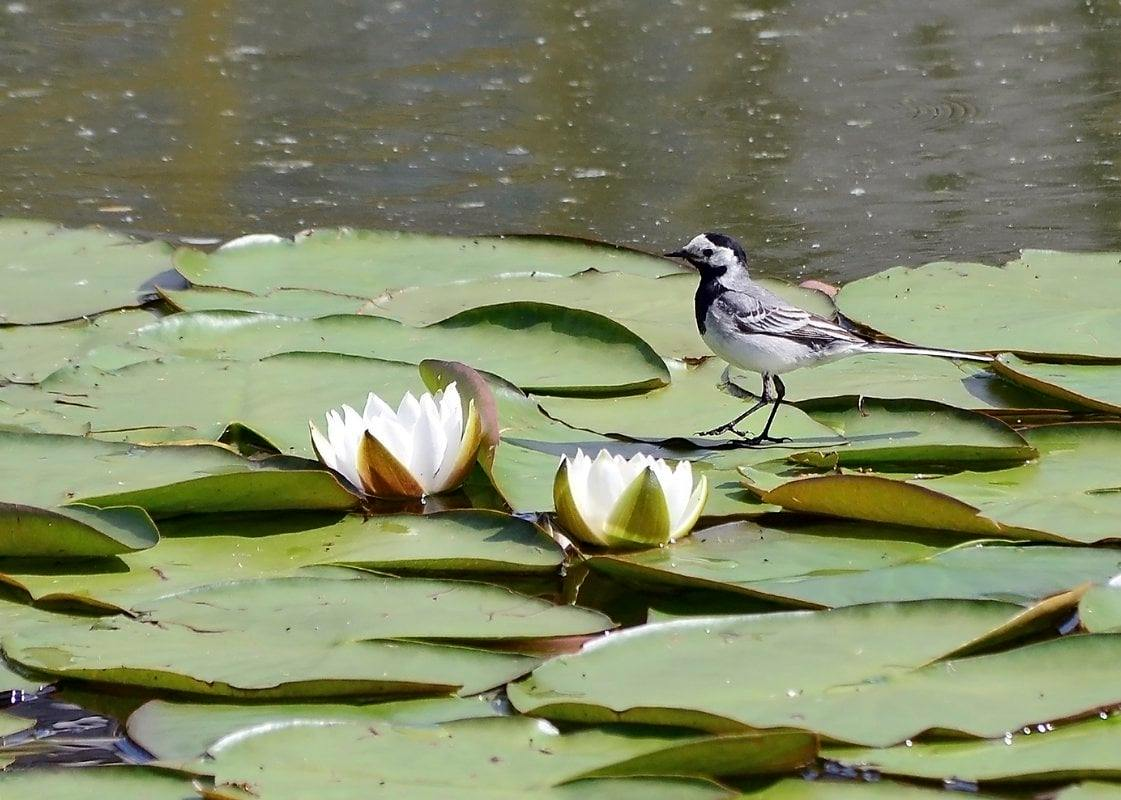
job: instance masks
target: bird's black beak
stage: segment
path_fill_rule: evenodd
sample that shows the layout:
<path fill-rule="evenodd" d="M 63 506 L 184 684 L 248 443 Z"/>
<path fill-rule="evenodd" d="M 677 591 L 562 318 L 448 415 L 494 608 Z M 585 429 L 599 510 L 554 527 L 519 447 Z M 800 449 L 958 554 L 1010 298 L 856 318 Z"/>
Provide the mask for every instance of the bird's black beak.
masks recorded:
<path fill-rule="evenodd" d="M 682 258 L 684 259 L 688 257 L 688 254 L 683 250 L 678 250 L 669 252 L 665 252 L 663 255 L 669 258 Z"/>

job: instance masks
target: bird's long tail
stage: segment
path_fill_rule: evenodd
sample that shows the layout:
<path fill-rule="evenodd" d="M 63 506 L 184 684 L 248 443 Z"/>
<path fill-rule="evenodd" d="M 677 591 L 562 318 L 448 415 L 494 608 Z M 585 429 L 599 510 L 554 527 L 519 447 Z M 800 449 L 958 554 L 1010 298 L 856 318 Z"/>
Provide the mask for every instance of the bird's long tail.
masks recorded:
<path fill-rule="evenodd" d="M 900 344 L 880 343 L 869 343 L 861 347 L 861 352 L 886 354 L 923 355 L 959 360 L 989 363 L 994 360 L 992 356 L 981 354 L 970 353 L 934 348 L 923 348 Z"/>

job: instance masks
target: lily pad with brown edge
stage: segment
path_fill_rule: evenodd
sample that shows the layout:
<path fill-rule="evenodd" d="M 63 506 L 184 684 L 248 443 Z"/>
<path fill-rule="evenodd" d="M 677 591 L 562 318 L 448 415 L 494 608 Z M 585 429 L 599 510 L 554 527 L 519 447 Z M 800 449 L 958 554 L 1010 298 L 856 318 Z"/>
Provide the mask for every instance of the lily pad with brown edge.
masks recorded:
<path fill-rule="evenodd" d="M 463 282 L 450 292 L 444 287 L 418 287 L 385 293 L 373 301 L 369 312 L 393 318 L 412 325 L 427 325 L 468 309 L 497 303 L 520 302 L 542 302 L 591 311 L 619 322 L 647 341 L 665 358 L 696 358 L 712 354 L 697 332 L 693 304 L 699 276 L 692 271 L 653 277 L 620 272 L 604 272 L 592 269 L 566 277 L 530 276 Z M 763 277 L 759 282 L 792 303 L 827 317 L 834 314 L 833 302 L 824 294 Z"/>
<path fill-rule="evenodd" d="M 191 776 L 163 769 L 142 766 L 116 765 L 80 769 L 69 767 L 44 767 L 0 772 L 0 792 L 6 800 L 31 800 L 35 798 L 50 798 L 54 800 L 85 800 L 92 797 L 120 800 L 196 800 L 199 796 L 194 788 Z"/>
<path fill-rule="evenodd" d="M 336 704 L 235 704 L 173 702 L 158 700 L 147 701 L 127 718 L 128 736 L 147 751 L 164 762 L 187 761 L 203 757 L 210 747 L 221 739 L 265 726 L 272 730 L 303 725 L 361 722 L 384 722 L 407 725 L 431 725 L 463 719 L 498 717 L 503 715 L 497 703 L 482 697 L 447 697 L 352 705 Z"/>
<path fill-rule="evenodd" d="M 252 778 L 258 790 L 277 798 L 316 796 L 349 797 L 358 786 L 376 796 L 417 798 L 456 797 L 523 797 L 566 798 L 631 796 L 626 787 L 634 780 L 647 791 L 641 797 L 691 797 L 690 787 L 716 784 L 690 784 L 688 780 L 723 774 L 754 775 L 788 771 L 811 761 L 816 750 L 814 738 L 795 731 L 747 732 L 712 737 L 685 731 L 594 729 L 562 733 L 543 721 L 515 717 L 456 721 L 422 728 L 380 722 L 340 724 L 326 727 L 296 726 L 231 737 L 211 747 L 213 760 L 202 765 L 214 773 L 216 784 L 239 784 Z M 601 782 L 601 790 L 589 795 L 580 789 L 589 782 Z"/>
<path fill-rule="evenodd" d="M 197 630 L 180 624 L 160 625 L 119 616 L 95 620 L 56 615 L 25 630 L 0 634 L 0 647 L 9 662 L 37 673 L 78 682 L 180 694 L 258 700 L 318 699 L 461 694 L 471 695 L 499 686 L 531 669 L 538 661 L 529 657 L 474 648 L 424 642 L 351 640 L 345 627 L 308 633 L 294 628 L 286 631 L 279 625 L 260 627 L 239 624 L 227 615 L 216 614 Z"/>
<path fill-rule="evenodd" d="M 29 325 L 74 320 L 110 310 L 137 307 L 153 296 L 155 286 L 171 268 L 171 246 L 161 242 L 144 243 L 123 235 L 96 228 L 67 229 L 52 223 L 14 218 L 0 219 L 0 273 L 4 290 L 0 300 L 0 324 Z M 24 343 L 28 337 L 17 336 Z M 177 276 L 171 283 L 181 282 Z"/>
<path fill-rule="evenodd" d="M 845 765 L 895 776 L 927 780 L 955 779 L 976 783 L 1044 781 L 1063 781 L 1077 779 L 1121 779 L 1121 718 L 1103 713 L 1104 719 L 1096 715 L 1088 720 L 1043 722 L 1010 730 L 998 738 L 974 741 L 915 742 L 907 745 L 881 749 L 830 747 L 822 755 Z"/>
<path fill-rule="evenodd" d="M 999 267 L 973 263 L 936 262 L 917 268 L 897 267 L 843 286 L 835 300 L 841 312 L 848 318 L 893 337 L 918 345 L 968 351 L 1008 352 L 1048 356 L 1058 360 L 1078 360 L 1085 357 L 1121 358 L 1121 253 L 1071 253 L 1025 249 L 1020 258 Z"/>
<path fill-rule="evenodd" d="M 1121 552 L 1105 549 L 1087 549 L 1040 545 L 1018 546 L 993 541 L 953 545 L 944 534 L 860 523 L 838 522 L 781 526 L 778 520 L 761 521 L 742 521 L 704 529 L 669 547 L 633 553 L 595 555 L 586 562 L 592 568 L 633 585 L 664 591 L 691 589 L 740 594 L 782 604 L 806 607 L 834 607 L 866 603 L 934 599 L 985 599 L 1027 604 L 1121 572 Z"/>
<path fill-rule="evenodd" d="M 1050 363 L 1043 361 L 1023 359 L 1011 354 L 1001 354 L 994 364 L 996 371 L 1007 380 L 1055 399 L 1059 403 L 1065 403 L 1087 410 L 1117 415 L 1121 413 L 1121 363 Z"/>
<path fill-rule="evenodd" d="M 174 265 L 192 284 L 266 294 L 281 289 L 310 289 L 374 299 L 393 289 L 416 286 L 448 286 L 463 282 L 540 274 L 566 276 L 590 269 L 624 272 L 653 277 L 683 272 L 683 268 L 671 261 L 618 246 L 564 237 L 540 236 L 498 236 L 458 237 L 369 230 L 319 229 L 295 238 L 220 248 L 210 254 L 187 248 L 175 252 Z"/>
<path fill-rule="evenodd" d="M 7 501 L 46 508 L 75 503 L 106 509 L 103 518 L 118 506 L 140 507 L 156 518 L 192 513 L 293 509 L 310 510 L 336 510 L 352 508 L 357 501 L 334 476 L 308 462 L 275 460 L 252 461 L 216 445 L 145 446 L 106 442 L 84 437 L 0 431 L 0 496 Z M 85 555 L 110 555 L 103 551 Z"/>
<path fill-rule="evenodd" d="M 378 317 L 342 315 L 305 319 L 255 313 L 220 311 L 177 314 L 141 327 L 126 343 L 150 354 L 173 354 L 194 357 L 253 360 L 285 352 L 328 352 L 414 363 L 430 358 L 456 360 L 499 374 L 524 389 L 548 394 L 607 395 L 639 392 L 667 384 L 670 378 L 661 359 L 644 341 L 618 323 L 594 313 L 542 303 L 510 303 L 471 309 L 420 329 Z"/>
<path fill-rule="evenodd" d="M 684 619 L 635 627 L 585 646 L 580 653 L 556 657 L 507 689 L 512 702 L 521 712 L 560 721 L 595 723 L 607 720 L 725 730 L 794 726 L 820 734 L 826 739 L 878 747 L 895 744 L 933 730 L 988 738 L 1042 720 L 1088 715 L 1121 699 L 1121 690 L 1111 678 L 1121 646 L 1121 637 L 1094 635 L 1068 637 L 992 653 L 992 646 L 1039 629 L 1039 611 L 985 601 L 921 601 L 853 606 L 830 610 Z M 690 674 L 690 692 L 681 692 L 669 676 Z M 633 680 L 637 664 L 641 664 L 645 680 Z M 970 656 L 960 655 L 983 647 L 991 652 Z M 1076 672 L 1081 679 L 1073 686 L 1068 677 Z M 1054 607 L 1048 600 L 1045 613 L 1054 616 Z"/>
<path fill-rule="evenodd" d="M 907 479 L 869 474 L 830 474 L 788 480 L 772 473 L 744 468 L 745 484 L 763 501 L 794 511 L 877 522 L 953 531 L 986 538 L 1022 538 L 1090 544 L 1121 538 L 1115 522 L 1121 509 L 1121 465 L 1116 456 L 1121 446 L 1121 426 L 1109 422 L 1042 426 L 1025 431 L 1024 439 L 1041 454 L 1036 461 L 1007 469 L 984 472 L 968 471 L 926 479 Z"/>
<path fill-rule="evenodd" d="M 487 511 L 452 511 L 426 515 L 388 514 L 369 517 L 311 514 L 198 515 L 160 522 L 164 536 L 152 549 L 79 564 L 48 559 L 0 559 L 0 580 L 27 592 L 35 602 L 80 604 L 103 610 L 131 611 L 151 599 L 210 584 L 258 578 L 300 576 L 311 567 L 342 566 L 397 575 L 474 576 L 492 581 L 515 575 L 546 575 L 555 573 L 563 562 L 563 552 L 552 539 L 528 521 Z"/>
<path fill-rule="evenodd" d="M 643 394 L 610 398 L 534 397 L 549 415 L 575 428 L 637 440 L 660 442 L 682 439 L 697 445 L 709 442 L 725 443 L 738 441 L 742 438 L 730 432 L 707 437 L 697 433 L 718 427 L 749 409 L 755 400 L 751 397 L 737 397 L 721 389 L 721 377 L 726 363 L 714 357 L 697 364 L 669 360 L 671 384 Z M 780 408 L 774 424 L 775 434 L 794 439 L 782 447 L 791 448 L 838 443 L 838 438 L 833 431 L 811 419 L 797 408 L 785 404 Z M 759 430 L 766 420 L 767 410 L 761 409 L 738 426 L 741 431 Z"/>
<path fill-rule="evenodd" d="M 896 467 L 921 465 L 928 471 L 950 470 L 969 465 L 995 465 L 1004 462 L 1025 462 L 1037 456 L 1037 452 L 1010 425 L 986 415 L 931 401 L 907 399 L 849 398 L 850 402 L 822 407 L 810 406 L 803 408 L 813 420 L 834 430 L 844 441 L 844 445 L 802 451 L 789 455 L 791 461 L 821 468 L 848 467 Z"/>

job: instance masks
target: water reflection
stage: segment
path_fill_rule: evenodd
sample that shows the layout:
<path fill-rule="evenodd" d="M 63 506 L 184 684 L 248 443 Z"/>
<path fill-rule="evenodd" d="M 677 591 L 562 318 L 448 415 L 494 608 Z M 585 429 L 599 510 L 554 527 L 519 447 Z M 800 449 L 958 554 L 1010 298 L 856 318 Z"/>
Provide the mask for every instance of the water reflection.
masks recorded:
<path fill-rule="evenodd" d="M 996 260 L 1020 247 L 1121 248 L 1118 133 L 1121 116 L 1121 57 L 1116 46 L 1121 11 L 1102 2 L 1059 4 L 1037 0 L 920 4 L 894 0 L 684 0 L 658 4 L 621 0 L 554 0 L 547 2 L 360 0 L 314 4 L 209 0 L 156 4 L 127 0 L 86 3 L 38 0 L 0 4 L 0 211 L 198 237 L 338 224 L 460 232 L 515 230 L 591 235 L 657 249 L 702 229 L 723 228 L 749 242 L 764 273 L 852 278 L 891 265 L 951 257 Z"/>

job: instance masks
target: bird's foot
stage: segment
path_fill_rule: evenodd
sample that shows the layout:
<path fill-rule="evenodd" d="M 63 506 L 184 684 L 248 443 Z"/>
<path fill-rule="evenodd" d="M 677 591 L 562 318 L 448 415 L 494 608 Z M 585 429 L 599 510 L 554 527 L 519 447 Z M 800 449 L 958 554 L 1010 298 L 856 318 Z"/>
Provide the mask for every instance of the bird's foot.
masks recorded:
<path fill-rule="evenodd" d="M 770 443 L 779 444 L 793 441 L 790 437 L 778 437 L 762 434 L 754 436 L 736 431 L 742 436 L 741 445 L 747 447 L 753 447 Z"/>
<path fill-rule="evenodd" d="M 730 431 L 742 436 L 742 434 L 729 424 L 722 425 L 710 430 L 697 432 L 693 435 L 700 437 L 704 437 L 717 436 Z"/>

